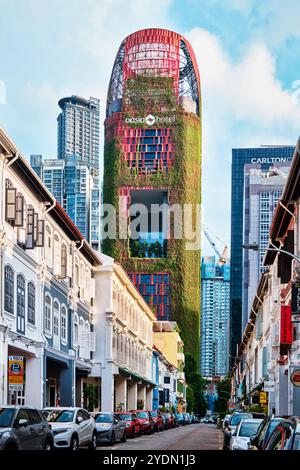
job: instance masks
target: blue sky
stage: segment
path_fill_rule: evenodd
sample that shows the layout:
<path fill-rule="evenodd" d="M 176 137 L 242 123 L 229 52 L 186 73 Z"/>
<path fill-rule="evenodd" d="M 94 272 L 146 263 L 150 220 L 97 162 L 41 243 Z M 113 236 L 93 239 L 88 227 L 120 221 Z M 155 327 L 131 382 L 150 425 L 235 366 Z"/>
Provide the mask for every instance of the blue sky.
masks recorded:
<path fill-rule="evenodd" d="M 230 239 L 230 178 L 231 148 L 270 144 L 295 144 L 299 134 L 300 124 L 300 2 L 296 0 L 185 0 L 66 0 L 62 2 L 57 0 L 0 0 L 0 123 L 7 131 L 23 154 L 40 153 L 49 158 L 56 156 L 56 119 L 59 111 L 57 102 L 60 97 L 72 94 L 101 97 L 102 121 L 104 117 L 105 98 L 112 65 L 120 42 L 129 33 L 145 27 L 164 27 L 178 31 L 189 39 L 196 53 L 201 75 L 203 107 L 203 213 L 205 225 L 227 243 Z M 205 241 L 203 254 L 212 253 Z"/>

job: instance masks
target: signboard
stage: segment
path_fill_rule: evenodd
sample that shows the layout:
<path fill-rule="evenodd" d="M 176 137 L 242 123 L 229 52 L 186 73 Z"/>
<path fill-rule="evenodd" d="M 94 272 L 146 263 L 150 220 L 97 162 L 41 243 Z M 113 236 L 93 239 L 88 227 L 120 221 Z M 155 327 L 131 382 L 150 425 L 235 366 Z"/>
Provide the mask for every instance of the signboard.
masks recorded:
<path fill-rule="evenodd" d="M 21 391 L 23 390 L 24 378 L 24 357 L 22 356 L 9 356 L 8 359 L 8 380 L 9 390 L 12 391 Z"/>
<path fill-rule="evenodd" d="M 295 387 L 300 387 L 300 369 L 297 369 L 293 371 L 290 377 L 290 379 L 292 383 Z"/>
<path fill-rule="evenodd" d="M 268 403 L 268 392 L 264 391 L 260 391 L 262 392 L 259 392 L 259 403 L 263 405 L 269 404 Z"/>
<path fill-rule="evenodd" d="M 291 315 L 292 309 L 290 305 L 285 305 L 287 306 L 281 306 L 281 311 L 280 332 L 280 344 L 283 345 L 292 345 L 293 339 L 293 332 L 291 319 Z"/>
<path fill-rule="evenodd" d="M 300 323 L 300 283 L 295 281 L 292 285 L 291 305 L 292 309 L 291 315 L 291 319 L 293 323 Z"/>

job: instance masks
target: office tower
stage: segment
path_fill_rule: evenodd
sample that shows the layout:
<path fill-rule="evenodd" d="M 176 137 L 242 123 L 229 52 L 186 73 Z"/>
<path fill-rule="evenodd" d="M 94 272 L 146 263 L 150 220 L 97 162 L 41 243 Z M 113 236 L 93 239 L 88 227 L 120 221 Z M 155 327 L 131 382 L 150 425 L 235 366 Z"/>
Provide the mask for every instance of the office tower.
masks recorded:
<path fill-rule="evenodd" d="M 228 373 L 229 327 L 230 293 L 230 268 L 229 259 L 224 265 L 219 265 L 214 256 L 202 257 L 201 272 L 201 325 L 200 329 L 201 333 L 200 350 L 200 372 L 205 377 L 224 376 Z"/>
<path fill-rule="evenodd" d="M 118 231 L 114 239 L 105 238 L 103 248 L 106 253 L 121 261 L 137 288 L 154 310 L 158 320 L 173 320 L 178 323 L 186 349 L 199 361 L 200 261 L 200 248 L 188 250 L 182 237 L 175 238 L 173 230 L 181 227 L 181 221 L 171 219 L 169 231 L 167 221 L 170 207 L 177 203 L 181 209 L 186 204 L 191 204 L 194 217 L 200 201 L 201 169 L 201 107 L 199 74 L 193 50 L 187 40 L 177 33 L 162 29 L 146 29 L 132 34 L 123 40 L 118 51 L 113 68 L 108 91 L 105 127 L 104 176 L 104 202 L 113 204 L 118 210 L 118 222 L 126 220 L 130 230 Z M 144 227 L 137 227 L 133 237 L 137 215 L 134 209 L 136 204 L 142 204 L 147 211 Z M 155 213 L 155 204 L 164 208 Z M 152 224 L 154 217 L 158 217 L 157 224 Z M 107 235 L 107 229 L 104 225 L 104 239 Z"/>
<path fill-rule="evenodd" d="M 285 184 L 289 170 L 290 162 L 288 161 L 275 167 L 271 167 L 265 171 L 261 169 L 260 165 L 252 165 L 246 164 L 244 168 L 244 227 L 244 239 L 243 244 L 247 245 L 255 243 L 259 245 L 260 251 L 248 250 L 244 250 L 243 255 L 243 318 L 242 329 L 244 329 L 248 321 L 252 304 L 255 296 L 261 273 L 265 271 L 263 264 L 264 255 L 269 243 L 269 231 L 273 215 Z"/>
<path fill-rule="evenodd" d="M 294 150 L 294 146 L 262 146 L 255 148 L 238 148 L 232 150 L 232 167 L 231 190 L 231 250 L 230 311 L 230 347 L 231 363 L 236 355 L 237 347 L 242 335 L 242 323 L 243 275 L 243 250 L 242 246 L 244 237 L 243 227 L 244 221 L 244 168 L 245 164 L 255 165 L 260 164 L 262 170 L 266 171 L 272 166 L 279 166 L 287 162 L 291 161 Z"/>

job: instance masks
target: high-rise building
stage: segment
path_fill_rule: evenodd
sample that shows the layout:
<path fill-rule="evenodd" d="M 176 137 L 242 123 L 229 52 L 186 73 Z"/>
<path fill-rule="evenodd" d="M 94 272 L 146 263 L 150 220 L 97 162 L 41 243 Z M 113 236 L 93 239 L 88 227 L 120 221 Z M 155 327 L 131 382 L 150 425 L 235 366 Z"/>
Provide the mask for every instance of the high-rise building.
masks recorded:
<path fill-rule="evenodd" d="M 224 376 L 228 373 L 229 367 L 228 355 L 229 347 L 229 325 L 230 295 L 230 265 L 228 260 L 226 264 L 219 265 L 214 256 L 202 257 L 201 272 L 201 325 L 200 329 L 201 333 L 200 350 L 200 368 L 201 374 L 205 377 Z"/>
<path fill-rule="evenodd" d="M 31 164 L 33 168 L 68 214 L 95 250 L 100 250 L 100 155 L 99 149 L 100 129 L 100 100 L 92 97 L 88 100 L 74 95 L 58 100 L 61 111 L 57 119 L 58 126 L 57 153 L 58 159 L 51 159 L 43 160 L 41 155 L 31 155 Z"/>
<path fill-rule="evenodd" d="M 286 162 L 291 161 L 294 150 L 294 146 L 262 146 L 255 148 L 238 148 L 232 150 L 232 167 L 231 190 L 231 258 L 230 303 L 230 356 L 231 363 L 236 355 L 237 347 L 242 335 L 242 310 L 243 288 L 243 231 L 244 209 L 244 168 L 245 164 L 260 164 L 262 170 L 267 170 L 272 166 L 276 166 Z"/>
<path fill-rule="evenodd" d="M 187 351 L 191 352 L 198 363 L 199 357 L 200 265 L 200 247 L 189 250 L 183 238 L 174 236 L 174 228 L 179 229 L 182 223 L 171 217 L 169 227 L 167 223 L 169 209 L 176 203 L 182 210 L 185 204 L 190 204 L 194 213 L 189 219 L 195 221 L 200 202 L 201 168 L 201 113 L 200 80 L 194 52 L 186 39 L 177 33 L 162 29 L 146 29 L 132 34 L 123 40 L 118 51 L 113 68 L 108 91 L 105 128 L 104 173 L 104 202 L 112 204 L 119 210 L 118 220 L 128 221 L 129 231 L 118 231 L 115 237 L 103 239 L 103 248 L 106 253 L 121 261 L 137 288 L 154 310 L 158 320 L 173 320 L 178 323 Z M 133 236 L 137 213 L 136 204 L 142 205 L 147 211 L 144 227 L 136 227 L 137 234 Z M 108 236 L 104 225 L 104 238 Z M 157 223 L 151 224 L 157 215 Z M 153 207 L 164 207 L 158 210 Z"/>
<path fill-rule="evenodd" d="M 249 250 L 244 250 L 243 255 L 243 300 L 242 304 L 243 316 L 242 329 L 244 329 L 249 319 L 250 311 L 257 289 L 261 273 L 265 271 L 265 267 L 263 267 L 263 259 L 269 243 L 269 231 L 273 215 L 280 197 L 288 175 L 290 161 L 282 163 L 276 167 L 271 167 L 265 171 L 261 169 L 261 165 L 252 165 L 246 164 L 244 168 L 244 237 L 243 244 L 247 245 L 255 243 L 259 245 L 259 251 Z"/>

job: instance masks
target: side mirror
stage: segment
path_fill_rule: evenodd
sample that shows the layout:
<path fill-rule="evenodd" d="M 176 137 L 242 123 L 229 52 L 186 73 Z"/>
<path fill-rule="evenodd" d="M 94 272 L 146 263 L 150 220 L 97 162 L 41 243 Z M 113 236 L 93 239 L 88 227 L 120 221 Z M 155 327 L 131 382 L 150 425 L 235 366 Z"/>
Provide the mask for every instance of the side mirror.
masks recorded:
<path fill-rule="evenodd" d="M 21 419 L 17 422 L 17 426 L 20 427 L 27 427 L 29 423 L 27 419 Z"/>
<path fill-rule="evenodd" d="M 79 424 L 83 422 L 83 418 L 80 416 L 78 417 L 77 418 L 77 423 Z"/>

